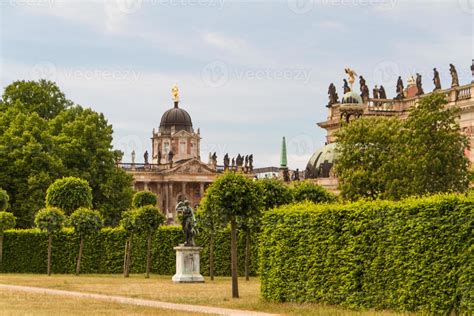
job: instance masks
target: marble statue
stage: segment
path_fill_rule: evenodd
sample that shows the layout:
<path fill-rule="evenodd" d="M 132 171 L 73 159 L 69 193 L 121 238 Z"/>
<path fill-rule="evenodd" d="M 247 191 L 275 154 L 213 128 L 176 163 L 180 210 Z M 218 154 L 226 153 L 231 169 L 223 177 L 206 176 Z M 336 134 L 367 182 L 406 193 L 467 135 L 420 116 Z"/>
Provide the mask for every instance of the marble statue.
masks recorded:
<path fill-rule="evenodd" d="M 135 150 L 132 150 L 131 154 L 132 164 L 135 164 L 136 155 Z"/>
<path fill-rule="evenodd" d="M 450 64 L 450 72 L 452 79 L 451 87 L 455 87 L 459 86 L 459 80 L 456 68 L 455 67 L 453 64 Z"/>
<path fill-rule="evenodd" d="M 185 200 L 179 202 L 176 206 L 177 213 L 181 215 L 181 219 L 182 229 L 186 239 L 184 246 L 189 247 L 195 247 L 194 237 L 197 233 L 196 225 L 196 221 L 193 209 L 189 206 L 189 201 Z"/>
<path fill-rule="evenodd" d="M 145 151 L 144 156 L 144 163 L 147 164 L 148 164 L 148 160 L 149 156 L 148 151 Z"/>
<path fill-rule="evenodd" d="M 417 95 L 421 95 L 424 94 L 424 91 L 422 87 L 422 78 L 421 74 L 417 73 L 416 74 L 416 83 L 417 91 Z"/>

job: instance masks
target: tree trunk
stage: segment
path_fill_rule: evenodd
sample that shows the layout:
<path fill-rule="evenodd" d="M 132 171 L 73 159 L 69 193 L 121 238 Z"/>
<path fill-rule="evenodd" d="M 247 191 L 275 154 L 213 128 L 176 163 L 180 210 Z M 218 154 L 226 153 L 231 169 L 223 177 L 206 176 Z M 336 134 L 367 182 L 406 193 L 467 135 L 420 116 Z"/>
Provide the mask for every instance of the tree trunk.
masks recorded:
<path fill-rule="evenodd" d="M 235 218 L 231 218 L 231 256 L 232 278 L 232 297 L 235 298 L 239 298 L 238 288 L 237 259 L 237 226 Z"/>
<path fill-rule="evenodd" d="M 249 281 L 249 267 L 250 249 L 250 231 L 246 231 L 245 250 L 245 275 L 246 281 Z"/>
<path fill-rule="evenodd" d="M 210 280 L 213 281 L 214 279 L 214 234 L 211 233 L 210 238 L 210 249 L 209 257 L 210 275 Z"/>
<path fill-rule="evenodd" d="M 80 270 L 82 255 L 84 244 L 84 238 L 81 237 L 79 251 L 77 262 L 76 271 L 76 275 L 78 275 L 80 274 Z"/>
<path fill-rule="evenodd" d="M 3 234 L 0 234 L 0 270 L 1 272 L 1 268 L 3 259 Z"/>
<path fill-rule="evenodd" d="M 128 257 L 128 251 L 129 243 L 129 239 L 127 238 L 125 245 L 124 255 L 123 268 L 123 274 L 125 278 L 126 276 L 127 263 Z"/>
<path fill-rule="evenodd" d="M 153 235 L 149 234 L 147 240 L 147 254 L 146 271 L 146 278 L 149 278 L 151 263 L 151 250 L 152 240 L 152 236 Z"/>
<path fill-rule="evenodd" d="M 125 277 L 129 277 L 131 261 L 131 257 L 132 243 L 133 236 L 130 236 L 128 244 L 127 254 L 126 269 L 125 273 Z"/>
<path fill-rule="evenodd" d="M 50 276 L 51 274 L 51 263 L 52 239 L 52 234 L 49 234 L 48 237 L 48 250 L 47 267 L 47 275 Z"/>

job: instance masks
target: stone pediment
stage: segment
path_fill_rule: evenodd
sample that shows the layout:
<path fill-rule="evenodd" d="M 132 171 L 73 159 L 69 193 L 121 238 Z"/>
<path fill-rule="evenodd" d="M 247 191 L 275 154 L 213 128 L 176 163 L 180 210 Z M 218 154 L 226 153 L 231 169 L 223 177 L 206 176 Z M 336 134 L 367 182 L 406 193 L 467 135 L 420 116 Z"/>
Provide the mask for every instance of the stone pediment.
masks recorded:
<path fill-rule="evenodd" d="M 173 134 L 172 133 L 172 137 L 195 137 L 195 134 L 184 130 L 181 130 L 177 132 Z"/>
<path fill-rule="evenodd" d="M 209 175 L 213 175 L 217 173 L 216 171 L 197 159 L 191 159 L 182 163 L 178 162 L 174 164 L 173 168 L 165 171 L 164 174 L 188 174 Z"/>

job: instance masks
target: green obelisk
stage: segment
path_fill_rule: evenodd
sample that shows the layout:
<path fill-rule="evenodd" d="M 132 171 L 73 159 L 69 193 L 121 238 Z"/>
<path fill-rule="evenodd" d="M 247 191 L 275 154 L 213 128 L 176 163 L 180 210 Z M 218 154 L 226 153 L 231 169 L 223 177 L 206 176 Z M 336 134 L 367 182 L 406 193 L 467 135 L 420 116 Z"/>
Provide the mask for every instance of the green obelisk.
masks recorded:
<path fill-rule="evenodd" d="M 287 168 L 287 157 L 286 140 L 284 136 L 282 140 L 281 151 L 280 164 L 280 168 L 283 169 Z"/>

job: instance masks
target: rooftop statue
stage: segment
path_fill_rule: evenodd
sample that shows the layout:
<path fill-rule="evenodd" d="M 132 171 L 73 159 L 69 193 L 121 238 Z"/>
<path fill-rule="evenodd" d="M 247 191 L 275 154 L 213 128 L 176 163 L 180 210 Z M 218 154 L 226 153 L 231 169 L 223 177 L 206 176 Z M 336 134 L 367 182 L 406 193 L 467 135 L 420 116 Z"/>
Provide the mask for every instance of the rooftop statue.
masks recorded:
<path fill-rule="evenodd" d="M 174 102 L 178 102 L 179 100 L 179 90 L 177 84 L 175 84 L 172 88 L 172 97 Z"/>
<path fill-rule="evenodd" d="M 404 87 L 403 82 L 401 78 L 401 76 L 399 76 L 397 80 L 396 91 L 397 95 L 395 99 L 403 99 L 404 97 Z"/>
<path fill-rule="evenodd" d="M 436 68 L 433 68 L 433 74 L 434 72 L 433 81 L 435 87 L 433 91 L 442 89 L 441 88 L 441 83 L 439 73 Z"/>
<path fill-rule="evenodd" d="M 339 102 L 338 98 L 338 94 L 337 94 L 335 85 L 332 82 L 329 86 L 328 91 L 329 98 L 329 102 L 327 106 L 327 107 L 331 107 L 332 105 L 337 103 Z"/>
<path fill-rule="evenodd" d="M 452 78 L 452 82 L 451 87 L 454 87 L 459 86 L 459 80 L 457 72 L 455 66 L 452 64 L 450 64 L 450 73 Z"/>
<path fill-rule="evenodd" d="M 369 99 L 369 90 L 366 84 L 366 81 L 363 76 L 359 76 L 360 81 L 360 85 L 361 97 L 364 102 L 367 102 Z"/>
<path fill-rule="evenodd" d="M 357 73 L 353 70 L 348 67 L 346 69 L 345 67 L 345 72 L 348 76 L 348 81 L 350 85 L 350 89 L 352 90 L 352 87 L 355 81 L 355 79 L 357 75 Z"/>
<path fill-rule="evenodd" d="M 421 95 L 424 94 L 424 91 L 422 87 L 422 78 L 421 74 L 417 73 L 416 76 L 417 95 Z"/>
<path fill-rule="evenodd" d="M 387 99 L 387 96 L 384 88 L 382 84 L 379 89 L 379 98 L 382 99 Z"/>
<path fill-rule="evenodd" d="M 196 221 L 193 209 L 189 206 L 189 201 L 185 200 L 179 202 L 176 206 L 177 213 L 181 215 L 182 229 L 186 239 L 184 246 L 191 247 L 195 247 L 194 237 L 197 233 L 196 225 Z"/>
<path fill-rule="evenodd" d="M 375 87 L 373 89 L 373 98 L 375 99 L 379 99 L 379 90 L 376 84 Z"/>
<path fill-rule="evenodd" d="M 144 163 L 147 164 L 148 164 L 148 160 L 149 156 L 148 151 L 145 151 L 144 156 Z"/>
<path fill-rule="evenodd" d="M 343 87 L 343 93 L 345 94 L 351 91 L 351 90 L 346 79 L 343 79 L 344 84 Z"/>

